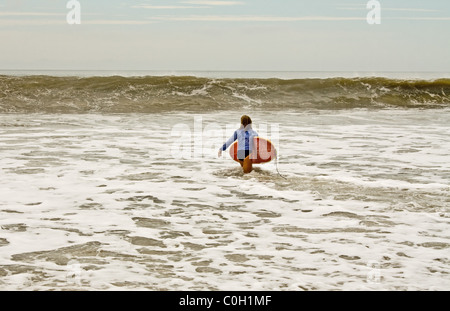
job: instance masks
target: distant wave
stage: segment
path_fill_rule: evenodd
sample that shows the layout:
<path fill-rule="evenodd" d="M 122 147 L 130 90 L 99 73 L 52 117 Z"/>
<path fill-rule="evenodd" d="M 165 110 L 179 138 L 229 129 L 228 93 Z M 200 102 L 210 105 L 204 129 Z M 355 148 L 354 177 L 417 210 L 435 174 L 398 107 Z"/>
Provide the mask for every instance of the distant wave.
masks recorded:
<path fill-rule="evenodd" d="M 361 108 L 370 109 L 387 109 L 391 108 L 414 109 L 437 109 L 450 107 L 450 79 L 424 80 L 407 80 L 369 77 L 365 78 L 292 79 L 239 79 L 223 78 L 219 79 L 188 76 L 161 76 L 127 77 L 118 76 L 90 77 L 19 76 L 0 75 L 0 113 L 154 113 L 174 111 L 184 111 L 201 112 L 206 111 L 251 109 L 256 110 L 332 110 Z"/>

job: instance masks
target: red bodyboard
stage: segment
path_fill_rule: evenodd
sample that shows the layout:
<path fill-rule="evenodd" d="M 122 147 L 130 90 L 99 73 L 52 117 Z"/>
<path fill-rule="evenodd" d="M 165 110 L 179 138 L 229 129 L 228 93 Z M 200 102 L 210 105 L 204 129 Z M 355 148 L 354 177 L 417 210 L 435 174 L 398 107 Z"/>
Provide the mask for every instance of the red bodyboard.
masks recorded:
<path fill-rule="evenodd" d="M 269 140 L 255 136 L 254 141 L 254 149 L 251 153 L 250 158 L 253 164 L 258 164 L 270 162 L 271 160 L 275 159 L 277 155 L 275 147 Z M 238 157 L 237 159 L 238 144 L 236 141 L 230 148 L 229 152 L 232 159 L 239 162 Z"/>

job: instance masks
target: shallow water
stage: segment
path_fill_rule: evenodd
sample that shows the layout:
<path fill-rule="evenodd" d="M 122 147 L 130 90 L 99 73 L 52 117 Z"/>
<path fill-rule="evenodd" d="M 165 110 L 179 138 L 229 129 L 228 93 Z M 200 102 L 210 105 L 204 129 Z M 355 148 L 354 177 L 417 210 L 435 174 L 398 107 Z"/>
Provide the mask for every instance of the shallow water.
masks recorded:
<path fill-rule="evenodd" d="M 7 290 L 141 290 L 430 290 L 450 290 L 449 263 L 450 223 L 450 160 L 450 110 L 360 110 L 253 113 L 252 118 L 261 136 L 271 138 L 279 150 L 278 174 L 275 162 L 258 166 L 250 175 L 243 175 L 240 167 L 226 155 L 217 159 L 217 149 L 231 133 L 241 114 L 226 112 L 199 114 L 91 114 L 75 115 L 15 114 L 0 115 L 0 289 Z"/>

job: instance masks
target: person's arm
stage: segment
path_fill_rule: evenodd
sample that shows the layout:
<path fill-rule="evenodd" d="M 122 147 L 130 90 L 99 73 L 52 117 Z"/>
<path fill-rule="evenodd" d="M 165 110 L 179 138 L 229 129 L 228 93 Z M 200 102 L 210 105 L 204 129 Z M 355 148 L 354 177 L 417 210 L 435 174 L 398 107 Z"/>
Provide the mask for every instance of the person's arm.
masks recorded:
<path fill-rule="evenodd" d="M 227 150 L 227 149 L 233 142 L 237 140 L 238 137 L 237 132 L 236 130 L 233 135 L 234 136 L 231 136 L 219 150 L 219 157 L 221 156 L 223 151 Z"/>

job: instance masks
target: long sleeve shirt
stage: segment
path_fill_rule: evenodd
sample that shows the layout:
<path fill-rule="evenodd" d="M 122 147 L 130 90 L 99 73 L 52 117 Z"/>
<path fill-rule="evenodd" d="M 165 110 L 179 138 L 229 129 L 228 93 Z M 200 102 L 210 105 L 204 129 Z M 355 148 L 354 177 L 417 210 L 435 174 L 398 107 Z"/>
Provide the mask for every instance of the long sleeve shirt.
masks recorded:
<path fill-rule="evenodd" d="M 223 152 L 224 151 L 229 147 L 237 140 L 238 140 L 238 150 L 253 150 L 253 138 L 259 136 L 257 132 L 253 130 L 251 124 L 249 124 L 244 128 L 242 125 L 240 129 L 239 129 L 235 131 L 233 135 L 226 141 L 222 148 Z"/>

